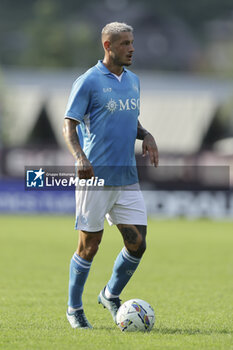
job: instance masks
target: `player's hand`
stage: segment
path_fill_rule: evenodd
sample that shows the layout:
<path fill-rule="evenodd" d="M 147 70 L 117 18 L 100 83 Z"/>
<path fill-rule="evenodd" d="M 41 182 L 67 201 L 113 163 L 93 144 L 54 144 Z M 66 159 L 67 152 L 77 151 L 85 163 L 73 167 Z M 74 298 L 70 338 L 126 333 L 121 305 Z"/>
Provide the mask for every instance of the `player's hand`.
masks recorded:
<path fill-rule="evenodd" d="M 77 168 L 78 178 L 81 179 L 89 179 L 95 176 L 93 168 L 90 162 L 86 157 L 85 155 L 82 155 L 78 157 L 77 164 Z"/>
<path fill-rule="evenodd" d="M 154 138 L 151 134 L 147 134 L 144 139 L 142 145 L 142 156 L 145 157 L 148 153 L 150 160 L 151 164 L 156 167 L 158 167 L 159 161 L 159 155 L 157 146 Z"/>

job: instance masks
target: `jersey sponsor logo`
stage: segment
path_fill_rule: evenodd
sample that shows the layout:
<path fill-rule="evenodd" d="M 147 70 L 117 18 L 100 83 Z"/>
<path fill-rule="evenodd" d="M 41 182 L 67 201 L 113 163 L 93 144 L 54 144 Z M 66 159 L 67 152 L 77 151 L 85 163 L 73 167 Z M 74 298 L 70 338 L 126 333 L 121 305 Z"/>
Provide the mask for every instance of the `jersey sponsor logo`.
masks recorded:
<path fill-rule="evenodd" d="M 120 99 L 117 101 L 120 103 L 118 103 L 114 100 L 111 98 L 106 105 L 106 107 L 110 113 L 112 113 L 116 111 L 119 105 L 119 111 L 134 110 L 139 109 L 140 105 L 140 99 L 133 98 L 124 100 Z"/>
<path fill-rule="evenodd" d="M 136 110 L 134 109 L 139 108 L 139 103 L 140 99 L 130 98 L 132 99 L 127 99 L 124 101 L 123 102 L 120 98 L 119 101 L 120 108 L 119 109 L 120 111 L 125 110 Z"/>
<path fill-rule="evenodd" d="M 116 111 L 117 107 L 117 102 L 115 100 L 111 99 L 110 99 L 108 103 L 107 102 L 106 107 L 110 113 L 112 113 Z"/>
<path fill-rule="evenodd" d="M 112 88 L 110 87 L 106 88 L 103 88 L 103 92 L 107 93 L 108 92 L 112 92 Z"/>

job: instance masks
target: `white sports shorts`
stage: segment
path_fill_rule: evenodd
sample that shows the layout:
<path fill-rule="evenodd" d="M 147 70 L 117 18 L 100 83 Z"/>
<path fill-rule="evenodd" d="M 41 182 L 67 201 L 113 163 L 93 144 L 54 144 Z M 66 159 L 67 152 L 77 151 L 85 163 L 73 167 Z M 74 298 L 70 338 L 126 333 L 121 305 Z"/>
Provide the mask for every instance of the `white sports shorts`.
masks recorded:
<path fill-rule="evenodd" d="M 91 232 L 95 232 L 103 230 L 105 217 L 110 225 L 124 224 L 143 225 L 147 225 L 147 215 L 144 200 L 138 182 L 136 184 L 118 187 L 111 186 L 103 188 L 102 190 L 94 190 L 87 187 L 80 190 L 76 187 L 76 218 L 75 229 Z"/>

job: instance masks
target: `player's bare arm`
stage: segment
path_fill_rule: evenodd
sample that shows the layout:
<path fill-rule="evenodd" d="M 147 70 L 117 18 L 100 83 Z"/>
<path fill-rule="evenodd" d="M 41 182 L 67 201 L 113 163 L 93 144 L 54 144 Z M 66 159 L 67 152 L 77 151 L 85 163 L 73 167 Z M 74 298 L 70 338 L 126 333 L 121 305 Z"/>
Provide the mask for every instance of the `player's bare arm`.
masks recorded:
<path fill-rule="evenodd" d="M 67 145 L 71 153 L 77 162 L 78 172 L 78 177 L 81 179 L 88 179 L 92 177 L 94 177 L 94 172 L 91 164 L 84 153 L 80 145 L 79 140 L 76 129 L 78 122 L 74 120 L 66 118 L 64 121 L 63 130 L 63 134 Z"/>
<path fill-rule="evenodd" d="M 143 140 L 142 147 L 142 155 L 145 156 L 148 154 L 149 154 L 151 164 L 156 167 L 158 166 L 159 161 L 159 157 L 158 148 L 155 141 L 154 137 L 144 128 L 142 126 L 138 120 L 137 137 L 137 139 L 142 140 Z"/>

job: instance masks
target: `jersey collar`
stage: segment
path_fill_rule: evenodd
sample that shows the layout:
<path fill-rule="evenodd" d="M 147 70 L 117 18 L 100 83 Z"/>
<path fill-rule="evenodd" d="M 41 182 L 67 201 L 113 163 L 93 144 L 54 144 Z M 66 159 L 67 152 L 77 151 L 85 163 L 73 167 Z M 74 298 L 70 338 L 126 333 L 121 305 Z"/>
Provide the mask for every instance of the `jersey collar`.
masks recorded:
<path fill-rule="evenodd" d="M 102 63 L 102 59 L 101 61 L 100 59 L 96 65 L 97 69 L 99 69 L 103 74 L 108 75 L 110 74 L 111 76 L 113 73 L 109 71 L 107 67 Z M 127 72 L 125 68 L 123 66 L 123 72 Z"/>

